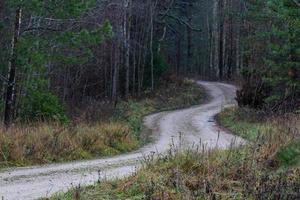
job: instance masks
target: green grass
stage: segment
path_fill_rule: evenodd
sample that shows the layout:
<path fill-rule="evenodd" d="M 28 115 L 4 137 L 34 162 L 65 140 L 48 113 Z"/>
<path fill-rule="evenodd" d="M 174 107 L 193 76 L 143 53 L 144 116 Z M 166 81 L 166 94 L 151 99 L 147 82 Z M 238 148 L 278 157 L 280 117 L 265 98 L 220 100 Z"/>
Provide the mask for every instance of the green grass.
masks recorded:
<path fill-rule="evenodd" d="M 262 133 L 270 132 L 272 128 L 267 123 L 263 123 L 264 120 L 259 118 L 255 112 L 247 109 L 241 109 L 234 107 L 230 108 L 227 108 L 217 116 L 217 120 L 221 126 L 222 126 L 227 129 L 231 132 L 249 141 L 255 141 L 260 135 Z"/>
<path fill-rule="evenodd" d="M 276 158 L 284 167 L 299 166 L 300 162 L 300 140 L 296 140 L 298 141 L 294 141 L 283 147 L 276 153 Z"/>
<path fill-rule="evenodd" d="M 200 103 L 202 98 L 202 89 L 197 85 L 187 80 L 178 82 L 171 82 L 153 92 L 146 94 L 140 99 L 132 99 L 128 101 L 123 101 L 118 103 L 114 116 L 109 119 L 91 124 L 83 122 L 75 123 L 71 123 L 65 126 L 59 124 L 39 123 L 32 125 L 21 125 L 13 127 L 8 130 L 0 127 L 0 168 L 16 166 L 24 166 L 87 159 L 106 156 L 110 156 L 132 151 L 137 149 L 146 142 L 140 134 L 142 126 L 142 121 L 144 116 L 157 111 L 186 107 Z"/>

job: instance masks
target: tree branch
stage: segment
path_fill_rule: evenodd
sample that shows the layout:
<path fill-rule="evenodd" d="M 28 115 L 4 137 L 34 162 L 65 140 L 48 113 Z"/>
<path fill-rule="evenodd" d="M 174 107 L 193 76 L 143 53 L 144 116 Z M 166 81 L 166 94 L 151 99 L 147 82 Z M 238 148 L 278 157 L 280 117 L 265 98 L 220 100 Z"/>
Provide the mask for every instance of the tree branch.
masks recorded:
<path fill-rule="evenodd" d="M 187 22 L 183 20 L 178 17 L 177 17 L 173 15 L 167 14 L 165 15 L 173 19 L 174 19 L 180 23 L 181 24 L 185 25 L 192 30 L 195 31 L 201 32 L 203 30 L 199 29 L 198 29 L 192 26 L 192 25 Z"/>
<path fill-rule="evenodd" d="M 296 1 L 298 0 L 293 0 L 294 3 L 299 7 L 300 7 L 300 2 Z"/>
<path fill-rule="evenodd" d="M 0 74 L 0 79 L 4 82 L 8 83 L 9 81 L 6 77 Z"/>

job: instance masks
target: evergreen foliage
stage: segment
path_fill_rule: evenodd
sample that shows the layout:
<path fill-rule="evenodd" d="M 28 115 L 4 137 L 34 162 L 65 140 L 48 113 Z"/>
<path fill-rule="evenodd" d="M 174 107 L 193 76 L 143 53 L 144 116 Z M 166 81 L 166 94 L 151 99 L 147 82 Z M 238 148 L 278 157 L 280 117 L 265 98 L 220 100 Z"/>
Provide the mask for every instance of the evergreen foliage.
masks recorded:
<path fill-rule="evenodd" d="M 15 104 L 16 109 L 14 115 L 23 119 L 29 120 L 48 119 L 53 120 L 66 121 L 66 113 L 58 97 L 51 91 L 49 79 L 52 70 L 52 66 L 58 64 L 63 67 L 78 64 L 84 64 L 93 57 L 92 48 L 93 46 L 101 43 L 112 35 L 112 28 L 108 20 L 101 26 L 92 29 L 81 27 L 79 17 L 83 16 L 85 12 L 95 5 L 96 0 L 82 1 L 75 0 L 69 1 L 49 1 L 31 0 L 27 1 L 17 0 L 7 2 L 6 8 L 12 13 L 18 8 L 22 8 L 22 16 L 20 20 L 25 21 L 27 26 L 22 26 L 19 38 L 15 48 L 17 72 L 16 77 L 16 93 L 17 97 Z M 6 64 L 10 58 L 6 55 L 12 50 L 8 49 L 3 54 L 7 56 L 0 56 L 3 60 L 1 67 L 1 71 L 6 72 L 8 71 Z M 8 35 L 11 35 L 8 23 L 6 29 Z"/>
<path fill-rule="evenodd" d="M 252 46 L 248 48 L 253 57 L 253 50 L 260 52 L 259 58 L 249 58 L 248 68 L 244 69 L 244 85 L 241 91 L 238 92 L 238 100 L 241 105 L 246 105 L 254 107 L 258 107 L 277 112 L 282 112 L 291 111 L 300 106 L 300 18 L 300 7 L 292 0 L 271 0 L 267 1 L 260 1 L 250 4 L 250 8 L 247 14 L 247 21 L 253 25 L 253 29 L 252 33 L 248 35 L 247 40 Z M 260 25 L 257 23 L 263 23 Z"/>

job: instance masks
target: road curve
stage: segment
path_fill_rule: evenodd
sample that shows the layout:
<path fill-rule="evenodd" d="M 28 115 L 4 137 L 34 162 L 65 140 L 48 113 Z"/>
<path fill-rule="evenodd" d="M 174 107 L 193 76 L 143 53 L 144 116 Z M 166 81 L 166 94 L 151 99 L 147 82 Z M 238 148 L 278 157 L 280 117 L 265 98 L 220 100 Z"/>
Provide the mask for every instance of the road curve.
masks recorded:
<path fill-rule="evenodd" d="M 61 191 L 65 191 L 75 186 L 92 184 L 99 180 L 109 178 L 122 177 L 127 176 L 134 172 L 139 165 L 141 159 L 150 154 L 157 153 L 164 153 L 170 149 L 170 145 L 188 148 L 194 147 L 200 144 L 208 148 L 219 148 L 224 149 L 232 145 L 244 144 L 244 140 L 224 132 L 217 127 L 213 117 L 225 107 L 235 103 L 234 99 L 236 88 L 232 85 L 215 82 L 208 82 L 198 81 L 197 83 L 203 86 L 209 96 L 208 103 L 190 108 L 174 111 L 158 113 L 145 117 L 144 122 L 145 126 L 151 129 L 154 142 L 132 153 L 113 157 L 93 160 L 43 166 L 10 169 L 0 172 L 0 199 L 7 200 L 20 200 L 35 199 L 41 197 L 48 197 L 57 192 Z"/>

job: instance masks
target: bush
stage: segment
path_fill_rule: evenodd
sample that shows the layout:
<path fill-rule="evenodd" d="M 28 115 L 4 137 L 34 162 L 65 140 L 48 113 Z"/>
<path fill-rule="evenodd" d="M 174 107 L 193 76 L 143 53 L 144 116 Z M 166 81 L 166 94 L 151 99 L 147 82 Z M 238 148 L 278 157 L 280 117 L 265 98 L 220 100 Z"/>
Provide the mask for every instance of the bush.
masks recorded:
<path fill-rule="evenodd" d="M 262 108 L 263 106 L 265 95 L 263 86 L 264 86 L 259 72 L 254 71 L 244 70 L 242 73 L 243 80 L 241 89 L 237 91 L 237 101 L 239 106 L 242 107 L 246 107 L 248 106 L 252 108 Z"/>
<path fill-rule="evenodd" d="M 49 92 L 33 91 L 31 91 L 24 99 L 22 103 L 22 107 L 20 115 L 22 120 L 28 121 L 32 121 L 41 120 L 43 121 L 47 120 L 58 121 L 63 123 L 67 122 L 67 116 L 66 116 L 64 107 L 61 105 L 57 97 L 53 94 Z"/>

